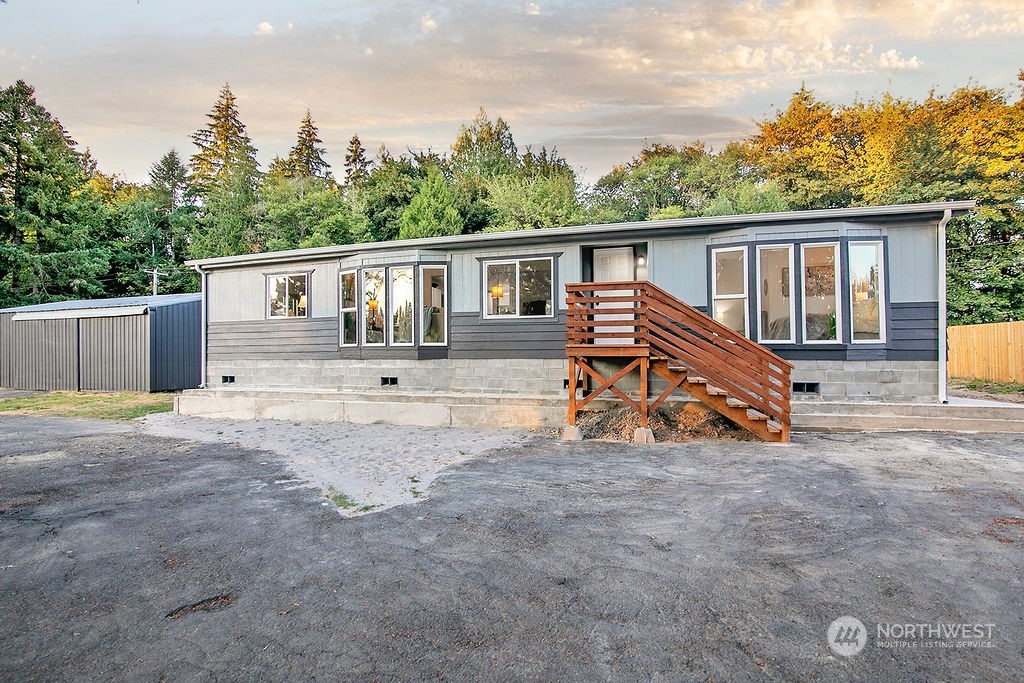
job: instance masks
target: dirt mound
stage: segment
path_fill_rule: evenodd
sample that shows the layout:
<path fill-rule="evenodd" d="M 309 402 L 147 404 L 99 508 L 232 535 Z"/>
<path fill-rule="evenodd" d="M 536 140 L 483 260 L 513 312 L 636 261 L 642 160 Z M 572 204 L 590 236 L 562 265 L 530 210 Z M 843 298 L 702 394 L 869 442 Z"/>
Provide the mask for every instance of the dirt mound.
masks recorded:
<path fill-rule="evenodd" d="M 700 403 L 692 402 L 680 402 L 661 406 L 650 415 L 649 424 L 657 442 L 679 442 L 700 439 L 725 439 L 745 441 L 757 440 L 757 437 Z M 604 411 L 579 411 L 577 422 L 585 438 L 632 441 L 636 429 L 640 427 L 640 416 L 631 407 L 624 406 Z"/>

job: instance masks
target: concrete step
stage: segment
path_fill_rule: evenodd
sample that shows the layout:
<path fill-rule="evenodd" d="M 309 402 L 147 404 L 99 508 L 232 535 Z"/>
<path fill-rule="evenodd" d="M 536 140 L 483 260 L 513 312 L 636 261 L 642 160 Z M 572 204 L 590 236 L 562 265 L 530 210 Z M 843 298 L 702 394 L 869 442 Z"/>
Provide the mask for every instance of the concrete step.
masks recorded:
<path fill-rule="evenodd" d="M 945 431 L 994 433 L 1003 432 L 1024 433 L 1024 405 L 995 402 L 980 402 L 962 403 L 953 399 L 947 404 L 879 403 L 844 403 L 792 401 L 792 429 L 799 431 L 878 431 L 901 430 Z"/>

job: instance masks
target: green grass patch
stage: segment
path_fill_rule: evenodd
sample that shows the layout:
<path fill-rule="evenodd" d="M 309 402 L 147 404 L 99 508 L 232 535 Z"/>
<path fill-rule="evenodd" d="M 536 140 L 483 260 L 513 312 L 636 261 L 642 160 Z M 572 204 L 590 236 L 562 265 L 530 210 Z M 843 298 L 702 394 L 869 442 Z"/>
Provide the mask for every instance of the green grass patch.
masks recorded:
<path fill-rule="evenodd" d="M 950 385 L 953 387 L 986 393 L 1007 395 L 1012 394 L 1020 394 L 1024 395 L 1024 384 L 1013 382 L 1001 382 L 978 379 L 950 378 Z"/>
<path fill-rule="evenodd" d="M 331 486 L 328 490 L 327 495 L 328 499 L 337 507 L 347 509 L 355 508 L 359 505 L 355 500 L 343 492 L 338 491 Z"/>
<path fill-rule="evenodd" d="M 128 392 L 115 392 L 109 393 L 91 392 L 54 391 L 31 396 L 14 398 L 0 399 L 0 412 L 17 414 L 74 417 L 119 420 L 129 420 L 153 413 L 170 412 L 173 408 L 173 394 L 165 393 L 156 393 L 152 394 Z"/>

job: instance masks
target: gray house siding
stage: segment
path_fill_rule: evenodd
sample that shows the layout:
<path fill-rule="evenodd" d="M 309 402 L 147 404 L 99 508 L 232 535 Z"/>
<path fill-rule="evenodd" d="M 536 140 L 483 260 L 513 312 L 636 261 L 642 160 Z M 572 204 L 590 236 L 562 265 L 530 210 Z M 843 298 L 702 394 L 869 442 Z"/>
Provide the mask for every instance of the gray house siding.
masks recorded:
<path fill-rule="evenodd" d="M 452 315 L 450 358 L 485 359 L 565 358 L 566 316 L 563 310 L 556 317 L 543 319 L 483 320 L 478 312 Z"/>

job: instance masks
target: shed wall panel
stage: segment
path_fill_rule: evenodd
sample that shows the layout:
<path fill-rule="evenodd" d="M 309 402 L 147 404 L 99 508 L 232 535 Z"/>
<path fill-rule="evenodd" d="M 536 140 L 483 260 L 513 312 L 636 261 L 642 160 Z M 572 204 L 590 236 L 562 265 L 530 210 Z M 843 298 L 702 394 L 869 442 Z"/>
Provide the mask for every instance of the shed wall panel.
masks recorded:
<path fill-rule="evenodd" d="M 201 382 L 201 302 L 189 302 L 181 304 L 156 308 L 150 310 L 150 366 L 151 374 L 150 391 L 173 391 L 197 387 Z"/>
<path fill-rule="evenodd" d="M 149 315 L 136 315 L 107 318 L 79 318 L 80 332 L 80 357 L 81 389 L 88 391 L 131 391 L 146 392 L 150 390 L 150 354 Z"/>
<path fill-rule="evenodd" d="M 74 391 L 79 389 L 78 363 L 78 327 L 76 319 L 12 321 L 13 314 L 0 314 L 0 386 L 30 390 L 69 390 Z"/>

